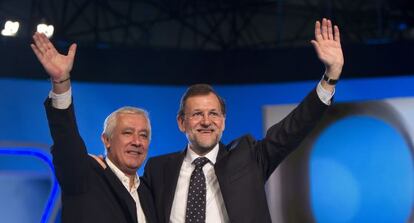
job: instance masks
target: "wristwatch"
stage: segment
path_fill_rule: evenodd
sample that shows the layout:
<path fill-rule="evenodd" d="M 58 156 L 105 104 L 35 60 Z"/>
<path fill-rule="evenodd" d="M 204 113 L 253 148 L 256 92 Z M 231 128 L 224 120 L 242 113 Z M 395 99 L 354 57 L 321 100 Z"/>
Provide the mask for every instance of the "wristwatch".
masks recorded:
<path fill-rule="evenodd" d="M 332 79 L 325 74 L 323 76 L 323 80 L 324 80 L 330 85 L 336 85 L 338 83 L 338 79 Z"/>

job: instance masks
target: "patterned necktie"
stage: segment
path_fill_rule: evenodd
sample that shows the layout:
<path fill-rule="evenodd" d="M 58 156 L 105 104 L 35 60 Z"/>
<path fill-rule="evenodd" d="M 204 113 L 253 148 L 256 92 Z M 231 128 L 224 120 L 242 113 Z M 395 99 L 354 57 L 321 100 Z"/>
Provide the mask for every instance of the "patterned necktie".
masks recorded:
<path fill-rule="evenodd" d="M 189 188 L 187 200 L 186 217 L 185 223 L 204 223 L 206 216 L 206 182 L 204 174 L 202 168 L 205 164 L 209 162 L 208 158 L 204 157 L 197 157 L 193 162 L 195 168 L 191 175 Z"/>

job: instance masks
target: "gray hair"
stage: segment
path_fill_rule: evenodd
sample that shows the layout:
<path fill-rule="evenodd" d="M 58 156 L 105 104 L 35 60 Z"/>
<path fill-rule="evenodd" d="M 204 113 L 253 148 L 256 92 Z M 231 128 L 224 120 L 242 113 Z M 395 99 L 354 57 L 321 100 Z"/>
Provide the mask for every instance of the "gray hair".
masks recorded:
<path fill-rule="evenodd" d="M 109 138 L 112 136 L 113 129 L 115 128 L 119 114 L 135 114 L 144 116 L 147 121 L 149 130 L 149 140 L 151 140 L 151 123 L 150 121 L 148 112 L 145 110 L 140 108 L 129 106 L 125 106 L 116 110 L 109 115 L 107 117 L 104 122 L 102 134 Z"/>

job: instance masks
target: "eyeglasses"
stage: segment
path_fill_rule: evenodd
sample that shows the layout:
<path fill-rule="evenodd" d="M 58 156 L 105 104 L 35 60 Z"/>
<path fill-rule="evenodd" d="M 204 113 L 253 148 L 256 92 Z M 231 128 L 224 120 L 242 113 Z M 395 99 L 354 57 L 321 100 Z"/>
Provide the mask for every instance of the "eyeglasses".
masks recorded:
<path fill-rule="evenodd" d="M 204 118 L 206 117 L 206 112 L 198 111 L 197 111 L 190 113 L 186 113 L 185 116 L 187 116 L 190 120 L 195 121 L 200 121 Z M 208 112 L 207 113 L 208 119 L 212 121 L 216 121 L 221 119 L 222 117 L 223 119 L 223 114 L 220 112 L 214 111 L 210 111 Z"/>

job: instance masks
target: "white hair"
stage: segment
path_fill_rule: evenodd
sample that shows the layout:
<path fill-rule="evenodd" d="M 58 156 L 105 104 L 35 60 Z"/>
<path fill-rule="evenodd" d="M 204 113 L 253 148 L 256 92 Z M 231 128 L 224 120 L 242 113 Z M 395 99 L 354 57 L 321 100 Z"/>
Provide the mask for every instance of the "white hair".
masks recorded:
<path fill-rule="evenodd" d="M 113 129 L 115 128 L 119 114 L 135 114 L 144 116 L 147 121 L 148 125 L 149 133 L 149 140 L 151 140 L 151 125 L 148 112 L 145 110 L 140 108 L 129 106 L 125 106 L 116 110 L 109 115 L 107 117 L 104 122 L 102 134 L 109 138 L 112 136 Z"/>

